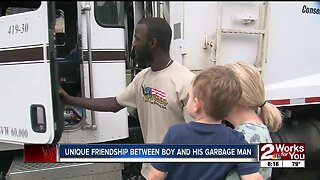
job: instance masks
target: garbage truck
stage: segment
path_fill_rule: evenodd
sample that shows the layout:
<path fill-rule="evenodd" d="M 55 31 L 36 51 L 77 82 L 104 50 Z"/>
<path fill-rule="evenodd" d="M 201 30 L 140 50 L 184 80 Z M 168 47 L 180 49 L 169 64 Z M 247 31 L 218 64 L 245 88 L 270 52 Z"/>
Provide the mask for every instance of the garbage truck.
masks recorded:
<path fill-rule="evenodd" d="M 196 73 L 207 67 L 224 64 L 235 61 L 244 61 L 255 65 L 260 71 L 264 79 L 267 101 L 277 106 L 283 115 L 283 127 L 277 132 L 271 133 L 274 142 L 301 142 L 306 144 L 306 163 L 303 169 L 273 169 L 272 178 L 277 180 L 290 179 L 319 179 L 320 159 L 320 82 L 319 59 L 320 45 L 320 2 L 221 2 L 121 1 L 32 1 L 28 2 L 16 1 L 0 2 L 0 81 L 2 85 L 0 91 L 0 110 L 2 117 L 0 121 L 0 154 L 1 160 L 0 175 L 1 179 L 85 179 L 89 178 L 112 179 L 132 179 L 138 176 L 141 163 L 23 163 L 23 144 L 94 143 L 143 143 L 139 125 L 139 118 L 135 109 L 128 107 L 116 113 L 110 112 L 97 112 L 63 104 L 58 93 L 60 87 L 73 96 L 93 98 L 115 96 L 125 89 L 139 71 L 148 66 L 136 62 L 133 49 L 134 29 L 138 21 L 145 17 L 161 17 L 168 21 L 172 29 L 172 39 L 170 53 L 171 58 Z"/>

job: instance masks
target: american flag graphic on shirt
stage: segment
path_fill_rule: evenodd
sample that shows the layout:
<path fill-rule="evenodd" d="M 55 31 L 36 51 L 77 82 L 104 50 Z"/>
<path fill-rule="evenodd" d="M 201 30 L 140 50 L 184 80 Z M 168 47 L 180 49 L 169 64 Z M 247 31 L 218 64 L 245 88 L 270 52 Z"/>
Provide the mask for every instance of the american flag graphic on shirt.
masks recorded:
<path fill-rule="evenodd" d="M 149 102 L 149 103 L 157 105 L 162 108 L 166 109 L 166 107 L 168 103 L 167 99 L 166 94 L 165 92 L 155 88 L 150 87 L 142 86 L 143 97 L 145 102 Z"/>
<path fill-rule="evenodd" d="M 146 87 L 145 90 L 147 94 L 156 96 L 162 99 L 166 99 L 166 93 L 157 89 L 149 87 Z"/>

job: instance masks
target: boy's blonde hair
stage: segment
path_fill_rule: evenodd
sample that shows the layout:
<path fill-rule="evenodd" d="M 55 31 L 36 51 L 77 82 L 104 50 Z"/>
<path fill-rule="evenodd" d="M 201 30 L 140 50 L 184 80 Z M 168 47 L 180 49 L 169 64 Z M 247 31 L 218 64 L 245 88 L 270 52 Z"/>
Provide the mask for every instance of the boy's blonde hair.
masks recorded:
<path fill-rule="evenodd" d="M 241 84 L 242 90 L 242 96 L 238 104 L 243 107 L 255 110 L 258 110 L 259 106 L 261 109 L 259 116 L 263 121 L 270 131 L 274 132 L 278 130 L 281 126 L 282 122 L 282 116 L 280 111 L 273 105 L 265 101 L 265 92 L 263 80 L 261 75 L 257 68 L 250 64 L 243 62 L 236 62 L 232 63 L 226 64 L 226 66 L 233 70 L 239 78 Z"/>
<path fill-rule="evenodd" d="M 194 98 L 200 99 L 204 104 L 204 112 L 209 116 L 217 120 L 220 120 L 226 117 L 237 104 L 241 96 L 242 91 L 240 83 L 238 79 L 235 75 L 233 71 L 226 67 L 222 66 L 215 66 L 204 70 L 195 76 L 192 82 L 193 92 Z"/>

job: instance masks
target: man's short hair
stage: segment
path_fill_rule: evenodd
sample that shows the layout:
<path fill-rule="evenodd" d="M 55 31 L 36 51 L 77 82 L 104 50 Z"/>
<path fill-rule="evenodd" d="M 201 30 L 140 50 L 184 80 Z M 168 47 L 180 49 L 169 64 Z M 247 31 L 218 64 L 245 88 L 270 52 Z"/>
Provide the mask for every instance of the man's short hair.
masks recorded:
<path fill-rule="evenodd" d="M 215 66 L 204 70 L 195 76 L 192 82 L 194 97 L 199 99 L 203 102 L 204 106 L 204 110 L 207 115 L 217 120 L 221 120 L 227 116 L 236 105 L 237 105 L 242 94 L 242 91 L 239 79 L 237 78 L 232 70 L 224 66 Z"/>
<path fill-rule="evenodd" d="M 172 35 L 172 31 L 170 26 L 166 20 L 162 18 L 150 17 L 149 18 L 145 18 L 140 20 L 138 23 L 139 24 L 145 24 L 148 28 L 148 39 L 151 40 L 152 38 L 156 38 L 157 40 L 158 46 L 165 52 L 169 52 Z"/>

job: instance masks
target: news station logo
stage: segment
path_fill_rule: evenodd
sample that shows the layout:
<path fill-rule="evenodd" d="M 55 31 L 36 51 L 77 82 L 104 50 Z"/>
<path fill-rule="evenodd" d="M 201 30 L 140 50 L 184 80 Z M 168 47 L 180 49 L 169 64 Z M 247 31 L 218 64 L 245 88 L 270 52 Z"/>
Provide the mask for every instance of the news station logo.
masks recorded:
<path fill-rule="evenodd" d="M 259 146 L 260 151 L 260 155 L 259 155 L 261 163 L 261 167 L 304 167 L 305 162 L 305 143 L 261 143 Z"/>
<path fill-rule="evenodd" d="M 57 162 L 57 152 L 56 145 L 52 144 L 24 144 L 24 162 L 53 162 L 51 163 Z"/>

